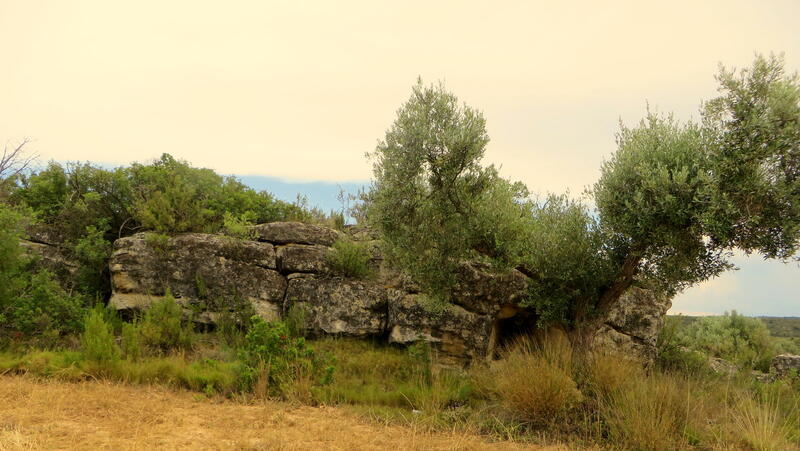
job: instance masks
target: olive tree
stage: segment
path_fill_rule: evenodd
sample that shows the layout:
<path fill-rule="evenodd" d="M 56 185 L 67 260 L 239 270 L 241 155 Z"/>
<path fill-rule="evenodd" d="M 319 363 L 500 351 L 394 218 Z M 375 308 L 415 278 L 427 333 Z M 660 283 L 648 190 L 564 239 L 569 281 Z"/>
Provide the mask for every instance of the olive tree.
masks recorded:
<path fill-rule="evenodd" d="M 585 336 L 633 283 L 640 281 L 671 294 L 732 267 L 727 258 L 735 247 L 782 260 L 794 256 L 800 236 L 800 183 L 797 178 L 800 138 L 800 91 L 796 77 L 784 74 L 782 59 L 757 57 L 752 67 L 741 71 L 720 70 L 720 96 L 702 106 L 702 123 L 680 123 L 671 117 L 649 113 L 636 127 L 622 127 L 617 137 L 618 149 L 602 167 L 600 178 L 591 191 L 596 210 L 560 194 L 533 200 L 525 186 L 501 178 L 493 166 L 480 164 L 489 140 L 481 113 L 461 103 L 441 85 L 425 86 L 419 81 L 374 153 L 374 177 L 369 218 L 383 234 L 389 255 L 435 296 L 446 301 L 457 278 L 457 266 L 466 260 L 477 260 L 500 272 L 514 268 L 529 276 L 527 305 L 535 309 L 541 321 L 558 322 Z"/>

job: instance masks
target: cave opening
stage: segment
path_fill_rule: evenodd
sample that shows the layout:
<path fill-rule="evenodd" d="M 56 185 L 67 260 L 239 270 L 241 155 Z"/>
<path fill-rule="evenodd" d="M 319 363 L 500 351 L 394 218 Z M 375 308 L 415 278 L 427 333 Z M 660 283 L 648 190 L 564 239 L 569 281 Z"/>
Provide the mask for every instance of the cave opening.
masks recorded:
<path fill-rule="evenodd" d="M 501 313 L 495 321 L 493 327 L 493 332 L 494 344 L 492 352 L 492 357 L 497 358 L 501 355 L 503 351 L 514 345 L 517 340 L 530 336 L 536 332 L 539 317 L 533 311 L 526 309 L 515 309 L 513 312 Z"/>

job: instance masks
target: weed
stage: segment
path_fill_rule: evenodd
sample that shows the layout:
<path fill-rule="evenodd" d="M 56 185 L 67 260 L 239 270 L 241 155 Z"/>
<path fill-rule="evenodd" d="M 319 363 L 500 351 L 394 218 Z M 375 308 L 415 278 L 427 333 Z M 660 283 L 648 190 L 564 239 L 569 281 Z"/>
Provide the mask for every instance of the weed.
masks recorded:
<path fill-rule="evenodd" d="M 333 250 L 329 254 L 328 259 L 328 263 L 332 271 L 345 277 L 362 278 L 366 278 L 372 273 L 369 264 L 370 260 L 370 256 L 369 252 L 364 245 L 355 242 L 348 239 L 339 239 L 332 246 Z"/>

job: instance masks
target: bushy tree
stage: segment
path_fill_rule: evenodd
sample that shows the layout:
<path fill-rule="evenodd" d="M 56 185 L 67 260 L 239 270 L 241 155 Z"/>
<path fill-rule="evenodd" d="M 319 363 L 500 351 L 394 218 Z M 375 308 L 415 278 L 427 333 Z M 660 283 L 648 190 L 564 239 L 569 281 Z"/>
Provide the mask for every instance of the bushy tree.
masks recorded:
<path fill-rule="evenodd" d="M 636 128 L 621 127 L 617 152 L 603 165 L 600 179 L 591 190 L 597 210 L 564 196 L 552 195 L 540 200 L 531 199 L 524 185 L 501 179 L 494 167 L 481 164 L 488 138 L 483 117 L 439 85 L 428 87 L 419 82 L 373 154 L 375 182 L 370 197 L 370 219 L 384 235 L 390 256 L 439 298 L 447 300 L 458 277 L 457 267 L 465 260 L 483 260 L 499 271 L 516 268 L 529 277 L 530 294 L 527 301 L 543 319 L 561 322 L 577 331 L 593 331 L 603 315 L 635 281 L 672 293 L 731 268 L 728 258 L 733 248 L 764 252 L 767 257 L 787 258 L 795 254 L 800 233 L 798 165 L 800 94 L 796 77 L 784 75 L 780 58 L 757 58 L 752 67 L 740 72 L 723 70 L 719 76 L 721 96 L 704 105 L 701 124 L 681 123 L 670 117 L 650 113 Z"/>
<path fill-rule="evenodd" d="M 256 222 L 266 222 L 285 219 L 297 209 L 291 204 L 276 200 L 266 191 L 258 192 L 246 186 L 233 177 L 223 177 L 210 169 L 196 168 L 165 153 L 160 159 L 149 165 L 134 164 L 130 169 L 134 194 L 134 216 L 144 229 L 165 233 L 186 232 L 218 232 L 224 225 L 225 212 L 238 218 L 247 217 Z"/>
<path fill-rule="evenodd" d="M 37 271 L 33 268 L 31 259 L 24 254 L 20 245 L 26 214 L 0 203 L 0 337 L 7 337 L 11 334 L 32 337 L 44 334 L 54 335 L 79 331 L 85 303 L 81 297 L 67 293 L 56 283 L 49 272 L 42 270 Z"/>

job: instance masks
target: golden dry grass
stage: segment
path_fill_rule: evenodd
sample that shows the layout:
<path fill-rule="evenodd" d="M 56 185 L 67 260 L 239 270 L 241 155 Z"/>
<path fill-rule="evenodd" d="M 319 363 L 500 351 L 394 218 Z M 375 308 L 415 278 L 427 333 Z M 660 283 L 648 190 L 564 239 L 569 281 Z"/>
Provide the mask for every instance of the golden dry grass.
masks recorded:
<path fill-rule="evenodd" d="M 329 407 L 299 407 L 284 403 L 271 402 L 255 405 L 248 405 L 226 400 L 212 401 L 198 398 L 197 394 L 158 387 L 131 386 L 103 381 L 71 383 L 20 376 L 0 376 L 0 450 L 39 449 L 97 450 L 172 449 L 331 449 L 354 450 L 381 449 L 525 449 L 527 445 L 512 443 L 488 443 L 480 437 L 462 434 L 431 434 L 409 428 L 371 423 L 342 410 Z"/>

